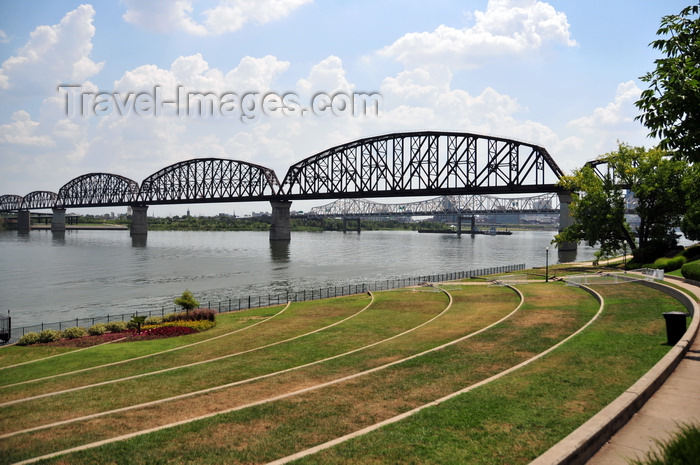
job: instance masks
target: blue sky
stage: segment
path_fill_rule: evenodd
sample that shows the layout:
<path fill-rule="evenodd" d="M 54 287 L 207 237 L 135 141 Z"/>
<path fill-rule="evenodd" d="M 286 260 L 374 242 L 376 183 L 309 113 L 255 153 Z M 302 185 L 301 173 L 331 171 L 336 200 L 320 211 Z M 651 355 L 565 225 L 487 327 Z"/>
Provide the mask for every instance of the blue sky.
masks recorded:
<path fill-rule="evenodd" d="M 35 190 L 57 190 L 69 180 L 89 172 L 112 172 L 138 181 L 174 162 L 201 157 L 233 158 L 269 166 L 282 178 L 290 165 L 323 149 L 362 137 L 398 131 L 451 130 L 504 136 L 545 146 L 566 173 L 617 147 L 617 140 L 636 145 L 655 145 L 634 117 L 638 114 L 634 103 L 645 86 L 638 77 L 653 69 L 658 53 L 650 47 L 662 16 L 677 13 L 692 0 L 538 1 L 534 0 L 418 1 L 207 0 L 153 1 L 0 1 L 0 194 L 24 195 Z M 305 104 L 317 93 L 380 93 L 382 105 L 380 115 L 313 115 L 302 117 L 280 114 L 262 115 L 247 123 L 234 116 L 206 117 L 121 113 L 113 105 L 98 115 L 65 115 L 66 93 L 58 90 L 58 84 L 76 85 L 80 91 L 127 96 L 160 88 L 165 96 L 176 93 L 177 85 L 190 92 L 295 94 Z M 209 214 L 269 210 L 268 204 L 191 205 L 193 213 Z M 187 206 L 168 206 L 149 209 L 155 215 L 183 214 Z M 318 203 L 298 202 L 293 208 L 305 210 Z"/>

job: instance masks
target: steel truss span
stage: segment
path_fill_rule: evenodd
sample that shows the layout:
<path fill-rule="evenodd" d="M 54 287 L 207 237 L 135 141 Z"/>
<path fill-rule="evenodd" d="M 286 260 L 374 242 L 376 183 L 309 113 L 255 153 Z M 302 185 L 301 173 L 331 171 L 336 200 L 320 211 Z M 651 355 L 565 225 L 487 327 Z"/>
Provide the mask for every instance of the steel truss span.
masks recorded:
<path fill-rule="evenodd" d="M 18 195 L 2 195 L 0 198 L 0 211 L 18 211 L 22 209 L 23 197 Z"/>
<path fill-rule="evenodd" d="M 38 209 L 46 209 L 55 207 L 58 196 L 56 193 L 48 191 L 34 191 L 24 196 L 22 202 L 21 210 Z"/>
<path fill-rule="evenodd" d="M 319 216 L 335 217 L 352 216 L 414 216 L 448 214 L 530 213 L 559 213 L 560 204 L 557 194 L 551 193 L 529 197 L 512 197 L 508 198 L 476 195 L 452 196 L 443 196 L 421 201 L 408 203 L 390 204 L 379 203 L 364 199 L 341 199 L 329 204 L 312 208 L 308 213 L 308 217 Z"/>
<path fill-rule="evenodd" d="M 138 202 L 145 204 L 171 204 L 205 202 L 227 202 L 269 200 L 274 199 L 279 188 L 279 181 L 274 171 L 262 166 L 235 160 L 210 158 L 189 160 L 171 165 L 156 172 L 143 181 L 138 196 Z"/>
<path fill-rule="evenodd" d="M 137 182 L 119 175 L 104 173 L 90 173 L 76 178 L 70 181 L 59 190 L 55 206 L 59 208 L 76 207 L 85 207 L 120 206 L 133 204 L 139 190 L 139 186 Z"/>
<path fill-rule="evenodd" d="M 281 196 L 288 199 L 343 198 L 472 194 L 516 194 L 560 191 L 555 182 L 564 174 L 543 147 L 512 140 L 473 134 L 428 131 L 424 132 L 398 133 L 363 139 L 331 148 L 306 159 L 290 167 L 283 182 Z"/>

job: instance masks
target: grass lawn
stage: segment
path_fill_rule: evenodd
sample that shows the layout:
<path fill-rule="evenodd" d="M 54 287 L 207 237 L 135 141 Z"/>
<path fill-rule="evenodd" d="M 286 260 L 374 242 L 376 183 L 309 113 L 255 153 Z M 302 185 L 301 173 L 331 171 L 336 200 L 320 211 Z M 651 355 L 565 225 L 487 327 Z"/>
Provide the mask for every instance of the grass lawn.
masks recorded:
<path fill-rule="evenodd" d="M 525 301 L 516 313 L 520 297 L 507 287 L 447 285 L 449 295 L 427 288 L 376 293 L 374 303 L 361 312 L 371 299 L 365 295 L 301 303 L 262 325 L 205 344 L 103 369 L 1 389 L 0 402 L 112 379 L 111 384 L 0 407 L 0 435 L 44 425 L 41 429 L 0 438 L 0 463 L 9 463 L 180 421 L 187 423 L 50 459 L 45 463 L 265 463 L 325 442 L 392 417 L 479 382 L 532 357 L 567 337 L 595 317 L 599 303 L 584 290 L 557 283 L 519 285 Z M 662 313 L 683 307 L 665 295 L 636 283 L 596 287 L 606 300 L 605 311 L 592 325 L 552 353 L 502 378 L 394 424 L 306 458 L 300 463 L 527 463 L 570 432 L 627 388 L 667 352 Z M 119 359 L 108 345 L 78 353 L 49 360 L 0 371 L 11 373 L 14 380 L 30 379 L 98 364 L 87 355 L 92 351 L 105 363 Z M 270 309 L 265 313 L 239 312 L 227 328 L 241 328 L 260 317 L 268 318 L 280 309 Z M 138 342 L 144 354 L 159 352 L 166 340 Z M 159 371 L 166 366 L 176 370 L 129 380 L 120 378 Z M 221 321 L 215 330 L 224 335 L 228 323 Z M 176 367 L 196 361 L 205 363 L 185 368 Z M 73 419 L 71 423 L 50 426 L 53 422 Z M 478 335 L 473 333 L 503 319 Z"/>

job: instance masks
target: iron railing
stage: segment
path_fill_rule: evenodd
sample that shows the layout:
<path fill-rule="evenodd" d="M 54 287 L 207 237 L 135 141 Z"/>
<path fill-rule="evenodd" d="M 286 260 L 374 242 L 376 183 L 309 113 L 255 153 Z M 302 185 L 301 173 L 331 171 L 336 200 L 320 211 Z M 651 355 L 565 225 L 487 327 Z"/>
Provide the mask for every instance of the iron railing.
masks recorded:
<path fill-rule="evenodd" d="M 297 291 L 289 291 L 282 293 L 234 298 L 217 302 L 207 302 L 207 307 L 220 313 L 245 310 L 284 304 L 291 302 L 309 301 L 364 293 L 370 291 L 379 291 L 399 288 L 429 282 L 437 282 L 457 280 L 524 270 L 526 264 L 515 264 L 464 271 L 412 277 L 396 278 L 376 281 L 372 283 L 351 284 L 347 285 Z M 167 308 L 163 305 L 160 309 L 91 317 L 78 318 L 50 323 L 42 323 L 9 329 L 9 316 L 0 318 L 0 334 L 2 334 L 3 318 L 7 319 L 9 338 L 6 342 L 17 342 L 25 333 L 42 331 L 46 329 L 63 330 L 74 326 L 89 327 L 98 323 L 107 323 L 111 321 L 128 321 L 134 316 L 163 316 L 167 313 L 179 311 L 176 306 Z"/>

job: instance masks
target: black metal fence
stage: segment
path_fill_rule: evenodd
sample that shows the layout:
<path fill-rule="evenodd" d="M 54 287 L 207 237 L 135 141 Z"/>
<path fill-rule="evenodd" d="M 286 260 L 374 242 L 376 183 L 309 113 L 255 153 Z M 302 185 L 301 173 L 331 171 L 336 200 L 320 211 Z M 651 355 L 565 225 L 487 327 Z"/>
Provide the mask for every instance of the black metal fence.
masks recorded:
<path fill-rule="evenodd" d="M 297 291 L 289 291 L 282 293 L 234 298 L 217 302 L 207 302 L 207 307 L 220 313 L 285 304 L 289 302 L 295 302 L 315 300 L 358 294 L 370 291 L 377 291 L 393 289 L 429 282 L 449 281 L 524 270 L 526 264 L 516 264 L 472 270 L 414 277 L 398 278 L 376 281 L 372 283 L 355 284 Z M 176 306 L 166 308 L 164 306 L 159 309 L 110 315 L 74 319 L 51 323 L 43 323 L 10 329 L 9 317 L 0 317 L 0 334 L 2 334 L 3 322 L 2 318 L 6 318 L 9 336 L 8 341 L 15 342 L 25 334 L 29 332 L 39 332 L 46 329 L 63 330 L 75 326 L 89 327 L 98 323 L 107 323 L 113 321 L 129 321 L 134 315 L 141 316 L 162 316 L 167 313 L 179 311 Z"/>

